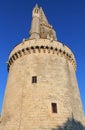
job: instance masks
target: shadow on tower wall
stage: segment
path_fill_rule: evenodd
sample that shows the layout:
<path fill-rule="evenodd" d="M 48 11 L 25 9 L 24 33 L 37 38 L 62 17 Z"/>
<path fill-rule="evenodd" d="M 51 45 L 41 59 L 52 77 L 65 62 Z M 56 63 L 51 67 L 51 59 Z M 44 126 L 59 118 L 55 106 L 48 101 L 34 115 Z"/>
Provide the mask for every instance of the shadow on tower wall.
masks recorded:
<path fill-rule="evenodd" d="M 66 122 L 61 126 L 58 126 L 56 130 L 85 130 L 85 126 L 81 125 L 83 124 L 81 123 L 80 122 L 75 120 L 76 119 L 70 118 L 68 118 Z"/>

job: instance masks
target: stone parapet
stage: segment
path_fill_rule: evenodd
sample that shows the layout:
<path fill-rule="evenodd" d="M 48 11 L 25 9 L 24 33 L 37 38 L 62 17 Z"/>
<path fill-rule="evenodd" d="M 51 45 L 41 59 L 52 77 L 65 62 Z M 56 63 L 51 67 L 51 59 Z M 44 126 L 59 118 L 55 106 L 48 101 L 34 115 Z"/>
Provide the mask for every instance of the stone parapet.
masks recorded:
<path fill-rule="evenodd" d="M 41 53 L 49 53 L 56 54 L 60 56 L 65 58 L 65 59 L 71 63 L 75 71 L 76 69 L 76 63 L 74 55 L 70 49 L 68 47 L 57 41 L 53 41 L 46 39 L 37 39 L 39 40 L 35 39 L 30 40 L 32 39 L 27 39 L 25 40 L 20 44 L 15 47 L 11 52 L 9 58 L 8 65 L 8 69 L 9 71 L 10 67 L 15 61 L 16 60 L 21 57 L 25 55 L 38 52 Z"/>

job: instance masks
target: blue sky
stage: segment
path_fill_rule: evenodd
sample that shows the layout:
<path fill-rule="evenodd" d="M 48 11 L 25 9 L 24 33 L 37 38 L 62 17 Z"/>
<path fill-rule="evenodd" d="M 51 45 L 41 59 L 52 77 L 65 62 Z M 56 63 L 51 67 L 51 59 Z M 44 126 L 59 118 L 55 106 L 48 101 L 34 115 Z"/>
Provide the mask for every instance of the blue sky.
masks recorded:
<path fill-rule="evenodd" d="M 43 8 L 44 11 L 50 24 L 52 24 L 55 30 L 56 30 L 57 36 L 58 41 L 59 41 L 66 45 L 72 50 L 75 55 L 77 63 L 77 73 L 76 71 L 78 83 L 81 96 L 82 104 L 83 104 L 84 112 L 85 114 L 85 0 L 39 0 L 0 0 L 0 75 L 0 113 L 1 111 L 4 93 L 5 91 L 7 79 L 8 75 L 6 62 L 8 59 L 9 54 L 10 52 L 13 48 L 15 46 L 21 42 L 23 38 L 27 38 L 29 37 L 29 33 L 31 22 L 32 17 L 31 16 L 33 7 L 34 7 L 36 3 Z"/>

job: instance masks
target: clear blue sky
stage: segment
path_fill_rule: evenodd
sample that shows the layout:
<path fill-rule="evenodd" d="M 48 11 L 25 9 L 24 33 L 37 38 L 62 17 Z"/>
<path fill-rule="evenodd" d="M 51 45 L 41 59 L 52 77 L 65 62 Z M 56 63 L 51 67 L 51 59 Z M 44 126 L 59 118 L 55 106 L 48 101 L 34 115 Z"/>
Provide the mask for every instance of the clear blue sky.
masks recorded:
<path fill-rule="evenodd" d="M 52 24 L 55 30 L 56 30 L 58 41 L 59 41 L 68 46 L 72 50 L 75 55 L 77 63 L 77 72 L 76 72 L 82 101 L 84 112 L 85 114 L 85 0 L 0 0 L 0 110 L 1 112 L 3 98 L 6 85 L 7 77 L 8 75 L 6 62 L 8 59 L 9 54 L 13 47 L 21 42 L 23 38 L 27 38 L 29 37 L 29 33 L 31 21 L 31 16 L 32 10 L 36 3 L 43 8 L 44 11 L 50 24 Z M 11 101 L 11 96 L 10 99 Z"/>

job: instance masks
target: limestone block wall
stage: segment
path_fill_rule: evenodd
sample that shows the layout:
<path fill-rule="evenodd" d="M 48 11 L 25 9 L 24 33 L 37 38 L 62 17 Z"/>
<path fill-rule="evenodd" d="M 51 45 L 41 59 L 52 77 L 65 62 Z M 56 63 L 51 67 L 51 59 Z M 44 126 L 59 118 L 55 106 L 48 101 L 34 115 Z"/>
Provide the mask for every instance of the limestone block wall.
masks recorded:
<path fill-rule="evenodd" d="M 15 47 L 11 53 L 10 53 L 8 65 L 9 74 L 8 79 L 7 86 L 4 103 L 3 108 L 2 122 L 3 130 L 28 130 L 28 129 L 32 130 L 36 129 L 37 130 L 42 130 L 44 129 L 49 130 L 63 124 L 67 119 L 68 118 L 72 118 L 72 115 L 77 120 L 82 122 L 83 118 L 83 114 L 81 102 L 75 74 L 76 66 L 75 59 L 73 54 L 70 50 L 70 49 L 60 43 L 56 41 L 51 42 L 50 40 L 42 39 L 37 40 L 33 39 L 35 40 L 27 40 Z M 57 106 L 57 113 L 53 113 L 51 104 L 56 102 Z M 32 83 L 32 79 L 33 75 L 37 77 L 37 83 Z"/>
<path fill-rule="evenodd" d="M 37 39 L 39 40 L 35 39 L 31 40 L 28 39 L 24 41 L 20 44 L 15 47 L 11 52 L 9 57 L 8 66 L 8 70 L 9 70 L 11 63 L 12 65 L 14 61 L 20 57 L 22 57 L 24 55 L 32 53 L 35 53 L 36 51 L 41 52 L 42 49 L 44 53 L 46 53 L 44 52 L 50 53 L 50 52 L 54 54 L 55 53 L 56 55 L 60 55 L 62 58 L 62 56 L 70 62 L 74 68 L 75 71 L 76 69 L 76 65 L 75 58 L 73 54 L 70 49 L 66 46 L 63 46 L 62 43 L 61 43 L 57 41 L 53 41 L 45 39 Z"/>

